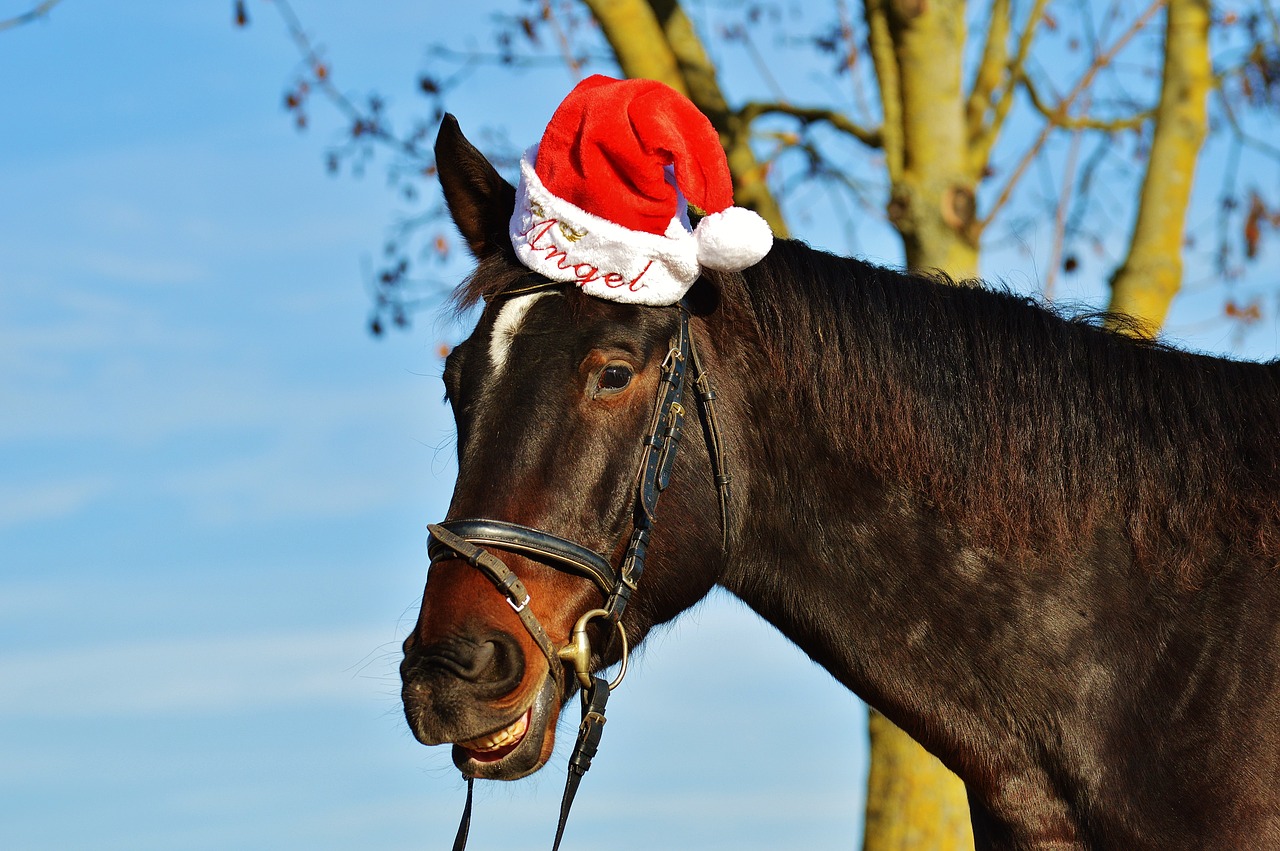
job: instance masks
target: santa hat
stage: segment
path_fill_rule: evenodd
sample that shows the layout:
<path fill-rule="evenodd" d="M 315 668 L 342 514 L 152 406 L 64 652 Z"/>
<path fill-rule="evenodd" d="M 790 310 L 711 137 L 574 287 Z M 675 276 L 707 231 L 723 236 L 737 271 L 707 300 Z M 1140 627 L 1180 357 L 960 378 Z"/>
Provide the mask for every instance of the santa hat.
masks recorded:
<path fill-rule="evenodd" d="M 731 180 L 725 155 L 713 125 L 687 98 L 662 83 L 649 80 L 616 80 L 598 74 L 579 83 L 557 109 L 540 142 L 523 155 L 516 207 L 509 227 L 513 246 L 524 265 L 554 280 L 576 282 L 589 294 L 618 302 L 668 306 L 680 300 L 704 267 L 734 272 L 752 265 L 768 254 L 773 238 L 768 224 L 756 213 L 733 205 Z M 691 232 L 686 214 L 686 201 L 704 216 Z"/>

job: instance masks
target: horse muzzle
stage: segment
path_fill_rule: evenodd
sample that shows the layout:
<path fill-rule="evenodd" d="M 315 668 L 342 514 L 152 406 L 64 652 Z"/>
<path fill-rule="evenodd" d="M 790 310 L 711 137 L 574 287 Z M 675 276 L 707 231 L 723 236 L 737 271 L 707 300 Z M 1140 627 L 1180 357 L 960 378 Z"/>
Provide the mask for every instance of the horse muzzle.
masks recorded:
<path fill-rule="evenodd" d="M 465 776 L 489 779 L 517 779 L 538 770 L 550 755 L 562 697 L 557 679 L 545 671 L 536 687 L 520 689 L 526 670 L 523 651 L 511 636 L 495 632 L 479 640 L 455 636 L 419 649 L 414 641 L 407 642 L 405 658 L 401 665 L 402 696 L 406 720 L 417 741 L 427 745 L 453 744 L 453 762 Z"/>

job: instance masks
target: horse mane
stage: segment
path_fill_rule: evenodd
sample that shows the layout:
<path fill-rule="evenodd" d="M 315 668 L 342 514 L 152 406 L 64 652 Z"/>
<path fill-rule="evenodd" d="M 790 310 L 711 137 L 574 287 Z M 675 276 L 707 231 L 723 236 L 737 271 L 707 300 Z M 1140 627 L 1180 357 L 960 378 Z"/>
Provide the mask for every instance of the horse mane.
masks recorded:
<path fill-rule="evenodd" d="M 1183 584 L 1194 585 L 1228 561 L 1280 567 L 1280 360 L 1262 364 L 1205 356 L 1112 332 L 1008 292 L 954 285 L 940 277 L 906 274 L 817 251 L 797 241 L 779 240 L 765 261 L 741 274 L 773 384 L 801 410 L 814 410 L 832 449 L 880 478 L 914 490 L 969 536 L 970 544 L 1013 553 L 1059 553 L 1107 526 L 1126 535 L 1136 562 L 1151 571 L 1171 571 Z"/>

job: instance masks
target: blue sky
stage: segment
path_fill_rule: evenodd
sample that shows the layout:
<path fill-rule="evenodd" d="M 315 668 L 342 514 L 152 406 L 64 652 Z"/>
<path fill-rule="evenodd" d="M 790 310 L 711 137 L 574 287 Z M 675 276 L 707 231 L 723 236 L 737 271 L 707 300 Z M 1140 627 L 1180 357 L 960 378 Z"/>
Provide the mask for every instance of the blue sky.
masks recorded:
<path fill-rule="evenodd" d="M 410 332 L 370 339 L 360 268 L 381 241 L 394 204 L 375 169 L 365 180 L 325 177 L 322 152 L 337 132 L 319 111 L 311 132 L 296 134 L 280 107 L 296 58 L 271 7 L 251 2 L 252 27 L 231 28 L 231 2 L 99 4 L 67 0 L 46 20 L 0 34 L 0 723 L 0 847 L 7 849 L 448 848 L 464 796 L 446 750 L 416 745 L 399 717 L 398 643 L 414 619 L 425 573 L 424 524 L 443 515 L 453 481 L 452 426 L 440 401 L 438 344 L 461 330 L 429 313 Z M 615 848 L 849 848 L 859 824 L 866 740 L 860 704 L 746 610 L 717 597 L 656 638 L 612 703 L 604 746 L 577 802 L 568 846 L 607 830 Z M 388 90 L 394 107 L 413 103 L 412 84 L 443 3 L 388 3 L 357 17 L 347 3 L 296 2 L 350 86 Z M 563 747 L 549 770 L 528 781 L 479 789 L 472 848 L 512 847 L 514 825 L 532 846 L 550 845 L 562 781 Z M 538 73 L 546 98 L 510 98 L 510 79 L 480 71 L 472 84 L 485 95 L 453 106 L 468 129 L 502 117 L 514 140 L 531 141 L 572 79 L 555 69 Z M 1242 355 L 1275 357 L 1279 337 L 1273 320 L 1247 339 Z M 447 21 L 460 43 L 485 37 L 486 16 Z M 1037 272 L 1010 254 L 991 274 L 1032 282 Z M 1217 325 L 1194 344 L 1224 350 L 1230 336 Z M 1174 319 L 1191 328 L 1200 320 L 1194 304 Z M 0 0 L 0 19 L 30 4 Z M 467 268 L 460 258 L 440 273 L 454 279 Z"/>
<path fill-rule="evenodd" d="M 0 34 L 0 163 L 0 731 L 0 847 L 8 849 L 447 848 L 464 796 L 445 749 L 426 749 L 411 739 L 398 710 L 398 642 L 413 621 L 425 574 L 424 523 L 442 516 L 452 484 L 452 428 L 442 405 L 437 344 L 459 332 L 427 314 L 411 333 L 369 338 L 360 262 L 380 244 L 392 205 L 381 179 L 326 178 L 321 153 L 332 129 L 297 135 L 279 106 L 295 57 L 270 7 L 252 6 L 253 27 L 233 31 L 230 2 L 97 5 L 68 0 L 48 20 Z M 856 702 L 749 614 L 728 603 L 710 605 L 656 643 L 614 702 L 605 750 L 584 787 L 569 839 L 613 826 L 621 848 L 649 848 L 661 840 L 694 847 L 777 847 L 781 833 L 840 848 L 856 828 L 860 737 Z M 401 3 L 374 17 L 345 19 L 335 7 L 298 5 L 345 67 L 359 69 L 361 85 L 413 83 L 431 10 Z M 551 842 L 564 754 L 548 773 L 521 784 L 479 790 L 473 848 L 509 847 L 511 824 L 523 825 L 538 846 Z"/>

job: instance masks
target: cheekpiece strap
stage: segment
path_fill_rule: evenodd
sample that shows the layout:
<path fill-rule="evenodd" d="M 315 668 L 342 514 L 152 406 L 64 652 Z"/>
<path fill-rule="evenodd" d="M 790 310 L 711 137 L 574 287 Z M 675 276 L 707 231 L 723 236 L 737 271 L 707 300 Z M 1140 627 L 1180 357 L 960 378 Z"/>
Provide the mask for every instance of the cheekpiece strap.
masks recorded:
<path fill-rule="evenodd" d="M 555 838 L 552 851 L 558 851 L 563 837 L 571 807 L 582 777 L 587 772 L 598 749 L 605 722 L 605 710 L 610 691 L 608 684 L 603 678 L 594 677 L 590 690 L 583 695 L 583 713 L 575 746 L 568 765 L 568 771 Z"/>

